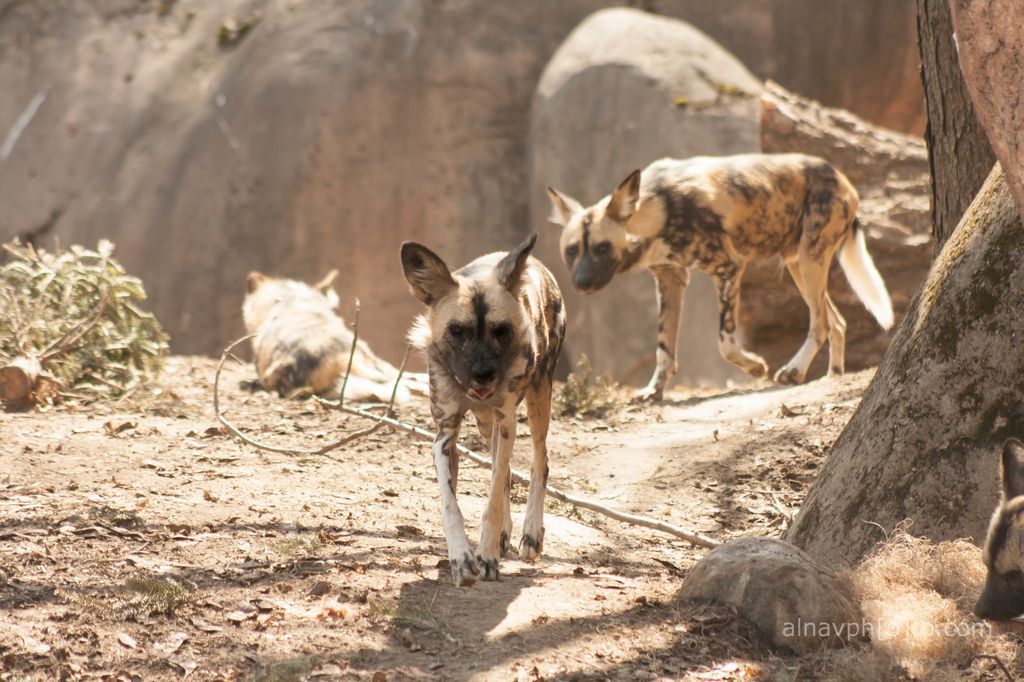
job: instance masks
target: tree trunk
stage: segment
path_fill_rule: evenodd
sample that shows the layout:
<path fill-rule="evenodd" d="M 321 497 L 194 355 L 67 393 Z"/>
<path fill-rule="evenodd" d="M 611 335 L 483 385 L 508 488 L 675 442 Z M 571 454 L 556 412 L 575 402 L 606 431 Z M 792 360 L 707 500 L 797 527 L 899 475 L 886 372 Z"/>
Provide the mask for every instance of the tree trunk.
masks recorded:
<path fill-rule="evenodd" d="M 927 121 L 925 134 L 932 176 L 931 209 L 937 255 L 986 178 L 996 160 L 984 130 L 977 119 L 960 69 L 948 0 L 917 0 L 918 16 L 918 34 L 922 65 L 921 77 L 924 90 Z"/>
<path fill-rule="evenodd" d="M 988 518 L 998 498 L 996 458 L 1005 437 L 1024 434 L 1024 394 L 1020 387 L 1024 364 L 1020 333 L 1021 303 L 1024 299 L 1024 228 L 1000 167 L 996 167 L 934 262 L 924 284 L 900 322 L 890 349 L 852 419 L 838 439 L 787 538 L 819 559 L 853 563 L 903 519 L 912 520 L 911 532 L 938 540 L 964 536 L 983 539 Z"/>

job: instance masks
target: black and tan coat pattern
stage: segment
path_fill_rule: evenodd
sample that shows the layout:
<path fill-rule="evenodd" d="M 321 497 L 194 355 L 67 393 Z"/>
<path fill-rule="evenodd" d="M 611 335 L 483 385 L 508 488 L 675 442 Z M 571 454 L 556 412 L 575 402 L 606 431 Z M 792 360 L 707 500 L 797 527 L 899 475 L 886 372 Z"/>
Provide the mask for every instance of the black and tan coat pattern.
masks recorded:
<path fill-rule="evenodd" d="M 243 305 L 243 317 L 248 334 L 255 334 L 253 346 L 259 383 L 265 390 L 278 392 L 282 397 L 297 391 L 306 391 L 330 397 L 337 396 L 352 347 L 353 334 L 334 310 L 339 301 L 332 287 L 338 271 L 332 271 L 322 280 L 313 286 L 294 280 L 270 277 L 258 272 L 250 272 L 247 278 L 247 292 Z M 365 342 L 358 341 L 345 397 L 357 400 L 389 400 L 398 373 L 396 368 L 375 355 Z M 412 392 L 426 393 L 425 378 L 407 374 L 398 388 L 397 399 L 401 402 L 407 400 Z"/>
<path fill-rule="evenodd" d="M 525 397 L 533 447 L 530 488 L 518 556 L 525 560 L 535 560 L 543 550 L 543 509 L 548 470 L 546 441 L 551 411 L 552 376 L 564 338 L 565 314 L 561 296 L 552 274 L 537 260 L 529 256 L 536 239 L 535 234 L 511 251 L 486 255 L 453 272 L 434 252 L 416 243 L 403 243 L 401 255 L 404 272 L 414 296 L 428 307 L 409 333 L 413 343 L 424 351 L 428 364 L 431 407 L 437 430 L 433 453 L 441 499 L 443 527 L 455 584 L 472 585 L 480 575 L 486 581 L 499 579 L 499 558 L 511 550 L 510 461 L 516 434 L 516 408 Z M 478 428 L 489 445 L 493 460 L 491 485 L 476 553 L 470 547 L 456 495 L 458 456 L 456 445 L 463 418 L 469 410 L 475 414 Z"/>
<path fill-rule="evenodd" d="M 996 620 L 1009 620 L 1024 616 L 1024 442 L 1011 438 L 1004 444 L 1000 464 L 1002 487 L 1001 500 L 992 517 L 984 548 L 983 556 L 987 569 L 986 584 L 974 608 L 975 615 L 981 618 Z"/>
<path fill-rule="evenodd" d="M 577 291 L 587 294 L 600 290 L 617 275 L 645 268 L 653 274 L 657 286 L 659 318 L 656 371 L 641 397 L 659 399 L 675 370 L 676 340 L 691 266 L 709 274 L 717 287 L 720 307 L 719 348 L 723 357 L 757 378 L 768 374 L 765 360 L 741 347 L 738 332 L 740 281 L 748 261 L 781 256 L 810 310 L 809 337 L 794 357 L 774 374 L 779 383 L 802 383 L 817 351 L 828 339 L 830 355 L 829 373 L 843 373 L 846 324 L 827 292 L 828 270 L 835 253 L 854 290 L 885 329 L 893 323 L 892 307 L 884 284 L 867 251 L 856 218 L 859 195 L 845 176 L 826 162 L 811 156 L 754 154 L 722 157 L 697 157 L 684 160 L 662 159 L 630 174 L 613 193 L 589 207 L 549 187 L 553 222 L 562 226 L 560 249 Z"/>

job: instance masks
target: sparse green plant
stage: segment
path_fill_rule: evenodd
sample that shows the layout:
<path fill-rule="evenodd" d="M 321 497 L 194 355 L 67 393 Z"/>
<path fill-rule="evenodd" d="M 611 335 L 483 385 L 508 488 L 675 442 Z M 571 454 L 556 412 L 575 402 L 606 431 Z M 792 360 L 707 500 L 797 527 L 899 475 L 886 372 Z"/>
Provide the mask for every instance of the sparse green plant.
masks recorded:
<path fill-rule="evenodd" d="M 59 589 L 55 592 L 65 603 L 96 616 L 108 618 L 117 617 L 132 619 L 142 618 L 157 614 L 170 616 L 180 609 L 193 603 L 194 597 L 185 587 L 174 581 L 143 574 L 128 579 L 120 588 L 112 587 L 105 589 L 101 592 L 91 593 L 73 589 Z"/>
<path fill-rule="evenodd" d="M 608 376 L 593 377 L 593 371 L 589 358 L 583 353 L 577 363 L 576 369 L 567 379 L 556 398 L 556 408 L 562 416 L 578 416 L 601 418 L 614 411 L 619 407 L 620 401 L 617 395 L 617 384 Z"/>
<path fill-rule="evenodd" d="M 304 557 L 311 557 L 316 556 L 322 547 L 323 543 L 320 538 L 314 535 L 307 537 L 296 535 L 290 535 L 267 543 L 266 548 L 269 552 L 280 556 L 289 558 Z"/>
<path fill-rule="evenodd" d="M 139 515 L 132 510 L 120 509 L 105 505 L 95 507 L 89 511 L 88 518 L 94 522 L 101 522 L 113 526 L 129 529 L 137 529 L 142 528 L 145 524 Z"/>
<path fill-rule="evenodd" d="M 437 616 L 428 609 L 417 605 L 405 604 L 400 604 L 397 609 L 392 619 L 395 625 L 415 628 L 431 632 L 440 638 L 450 641 L 455 640 L 449 627 Z"/>
<path fill-rule="evenodd" d="M 124 591 L 127 598 L 119 609 L 127 617 L 141 617 L 155 614 L 166 615 L 173 615 L 175 611 L 184 606 L 191 604 L 193 598 L 181 584 L 168 579 L 163 579 L 145 575 L 141 575 L 127 580 L 124 585 Z"/>
<path fill-rule="evenodd" d="M 60 398 L 87 401 L 121 396 L 156 377 L 168 348 L 168 337 L 154 316 L 137 305 L 147 297 L 141 280 L 128 274 L 112 257 L 114 245 L 104 240 L 93 251 L 80 246 L 52 253 L 15 242 L 2 246 L 8 260 L 0 266 L 0 400 L 19 406 L 55 401 Z"/>

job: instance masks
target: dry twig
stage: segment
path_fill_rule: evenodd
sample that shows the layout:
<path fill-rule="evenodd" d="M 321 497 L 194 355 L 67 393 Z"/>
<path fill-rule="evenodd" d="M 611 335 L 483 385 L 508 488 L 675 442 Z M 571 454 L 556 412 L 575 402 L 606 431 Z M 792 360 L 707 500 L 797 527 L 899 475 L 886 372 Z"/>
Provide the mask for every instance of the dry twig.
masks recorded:
<path fill-rule="evenodd" d="M 1001 659 L 994 655 L 980 654 L 972 657 L 969 663 L 972 663 L 976 660 L 985 659 L 989 659 L 994 661 L 1005 676 L 1008 681 L 1013 682 L 1014 678 L 1010 673 L 1006 666 Z"/>
<path fill-rule="evenodd" d="M 398 388 L 411 350 L 407 347 L 393 387 L 390 401 L 384 414 L 380 415 L 362 408 L 344 406 L 344 394 L 352 364 L 351 354 L 341 392 L 338 402 L 315 397 L 320 404 L 337 409 L 345 413 L 366 418 L 376 422 L 371 426 L 354 432 L 317 450 L 299 450 L 269 445 L 250 438 L 226 418 L 220 408 L 219 399 L 220 376 L 226 360 L 237 346 L 255 336 L 250 334 L 235 341 L 223 350 L 214 379 L 214 409 L 219 421 L 234 435 L 246 443 L 266 451 L 290 455 L 321 455 L 376 431 L 386 425 L 414 435 L 426 441 L 433 441 L 436 434 L 397 419 L 393 410 Z M 711 548 L 717 547 L 720 543 L 705 536 L 662 521 L 620 511 L 547 485 L 545 490 L 552 498 L 608 517 L 626 523 L 659 531 L 687 541 L 696 546 Z M 458 450 L 472 461 L 486 468 L 491 468 L 491 461 L 484 456 L 461 445 L 457 445 Z M 521 483 L 529 484 L 529 476 L 512 469 L 512 478 Z M 356 314 L 353 325 L 353 350 L 357 339 L 359 305 L 356 301 Z"/>
<path fill-rule="evenodd" d="M 253 338 L 256 334 L 250 334 L 235 341 L 223 350 L 214 379 L 213 393 L 214 407 L 218 419 L 226 429 L 244 442 L 262 450 L 281 454 L 305 456 L 320 456 L 379 430 L 388 423 L 384 420 L 394 415 L 393 410 L 399 384 L 401 381 L 409 354 L 408 346 L 396 378 L 385 415 L 380 416 L 367 412 L 359 414 L 374 421 L 372 425 L 353 432 L 316 450 L 304 450 L 275 446 L 260 442 L 246 435 L 226 417 L 220 408 L 219 397 L 219 384 L 223 367 L 228 357 L 234 357 L 233 350 L 240 344 Z M 323 404 L 342 408 L 349 376 L 351 371 L 358 330 L 359 303 L 357 299 L 355 318 L 353 326 L 353 351 L 350 355 L 338 403 L 321 400 Z"/>
<path fill-rule="evenodd" d="M 570 494 L 548 484 L 546 491 L 554 499 L 580 507 L 628 524 L 649 528 L 680 538 L 696 546 L 711 548 L 717 547 L 720 543 L 699 533 L 692 532 L 671 524 L 653 519 L 616 510 L 589 499 Z M 377 419 L 388 425 L 414 435 L 424 440 L 434 441 L 435 434 L 411 424 L 405 423 L 387 415 L 381 416 L 361 408 L 338 407 L 346 413 Z M 484 456 L 461 445 L 457 445 L 458 450 L 474 462 L 486 468 L 491 468 L 491 461 Z M 512 469 L 512 478 L 521 483 L 529 484 L 529 476 Z"/>

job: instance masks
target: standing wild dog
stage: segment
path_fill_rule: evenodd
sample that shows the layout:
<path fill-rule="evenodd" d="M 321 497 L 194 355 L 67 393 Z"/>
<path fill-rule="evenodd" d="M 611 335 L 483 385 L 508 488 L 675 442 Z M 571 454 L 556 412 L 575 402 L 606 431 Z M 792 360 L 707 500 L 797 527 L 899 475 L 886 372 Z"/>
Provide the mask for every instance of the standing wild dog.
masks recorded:
<path fill-rule="evenodd" d="M 588 208 L 552 188 L 547 189 L 553 206 L 551 221 L 563 226 L 559 248 L 576 290 L 586 295 L 602 289 L 615 275 L 648 268 L 656 280 L 659 316 L 656 370 L 640 397 L 659 399 L 676 368 L 676 342 L 690 266 L 710 275 L 718 291 L 720 310 L 719 349 L 724 358 L 757 378 L 768 374 L 766 361 L 741 347 L 737 328 L 741 276 L 748 261 L 778 256 L 785 262 L 811 313 L 807 340 L 792 359 L 775 373 L 777 383 L 802 383 L 815 354 L 828 338 L 830 355 L 829 374 L 843 373 L 846 323 L 827 292 L 828 273 L 833 255 L 838 251 L 840 263 L 854 291 L 885 330 L 893 324 L 893 310 L 886 288 L 866 249 L 864 236 L 856 219 L 859 195 L 845 176 L 822 159 L 798 154 L 754 154 L 722 157 L 696 157 L 684 160 L 662 159 L 630 174 L 613 193 Z"/>
<path fill-rule="evenodd" d="M 243 316 L 247 332 L 254 335 L 253 346 L 259 383 L 267 391 L 277 391 L 282 397 L 302 388 L 329 397 L 336 397 L 340 390 L 341 378 L 346 370 L 354 336 L 334 310 L 339 301 L 332 285 L 338 271 L 334 270 L 313 287 L 299 281 L 269 277 L 259 272 L 250 272 L 247 278 L 247 293 L 243 305 Z M 376 356 L 365 342 L 358 341 L 346 390 L 346 398 L 389 401 L 398 372 L 393 366 Z M 426 387 L 422 378 L 407 374 L 398 388 L 397 398 L 403 402 L 409 398 L 410 389 L 424 394 Z"/>
<path fill-rule="evenodd" d="M 539 261 L 529 256 L 537 238 L 535 233 L 510 252 L 484 255 L 453 273 L 439 257 L 422 245 L 406 242 L 400 251 L 404 272 L 413 295 L 427 307 L 427 312 L 418 318 L 409 336 L 413 344 L 424 351 L 428 363 L 431 409 L 437 428 L 433 454 L 441 497 L 443 527 L 455 584 L 472 585 L 479 574 L 485 580 L 499 579 L 498 559 L 509 551 L 512 527 L 510 508 L 510 461 L 516 434 L 516 408 L 525 396 L 534 454 L 528 500 L 519 552 L 520 558 L 533 561 L 541 554 L 544 536 L 543 509 L 548 470 L 546 442 L 551 410 L 552 377 L 564 337 L 565 315 L 561 295 L 553 276 Z M 467 538 L 456 495 L 458 464 L 457 440 L 464 414 L 472 410 L 492 456 L 492 480 L 475 557 Z"/>
<path fill-rule="evenodd" d="M 1002 496 L 991 520 L 984 549 L 983 556 L 987 569 L 987 577 L 983 591 L 974 608 L 974 614 L 981 618 L 996 620 L 1009 620 L 1024 615 L 1024 443 L 1011 437 L 1004 445 L 1000 465 Z"/>

